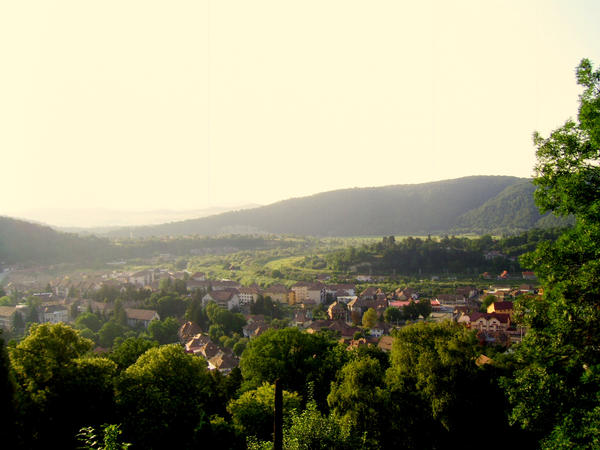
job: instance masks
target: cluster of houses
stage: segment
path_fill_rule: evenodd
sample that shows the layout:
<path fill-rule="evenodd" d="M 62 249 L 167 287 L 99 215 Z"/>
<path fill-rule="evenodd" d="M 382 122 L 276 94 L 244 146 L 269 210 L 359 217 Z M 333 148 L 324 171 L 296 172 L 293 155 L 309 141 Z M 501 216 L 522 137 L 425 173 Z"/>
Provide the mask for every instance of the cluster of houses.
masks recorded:
<path fill-rule="evenodd" d="M 261 297 L 270 297 L 273 301 L 290 306 L 290 324 L 311 333 L 328 330 L 335 334 L 349 349 L 364 345 L 376 345 L 388 352 L 391 348 L 390 325 L 381 320 L 387 307 L 403 309 L 413 302 L 417 303 L 426 298 L 431 304 L 433 321 L 451 319 L 477 332 L 482 342 L 506 345 L 519 341 L 525 332 L 512 322 L 512 298 L 522 294 L 540 294 L 532 285 L 523 285 L 518 288 L 491 288 L 482 292 L 473 286 L 461 286 L 448 293 L 426 295 L 411 288 L 399 288 L 389 293 L 372 286 L 358 292 L 356 285 L 347 283 L 328 283 L 326 279 L 318 279 L 314 282 L 299 282 L 289 287 L 279 284 L 263 288 L 256 285 L 244 286 L 232 280 L 211 280 L 203 273 L 172 272 L 161 269 L 149 269 L 135 272 L 125 272 L 91 276 L 79 275 L 77 279 L 68 277 L 50 283 L 50 292 L 40 294 L 41 305 L 38 309 L 38 320 L 42 323 L 70 322 L 74 303 L 79 312 L 87 310 L 109 314 L 112 304 L 80 299 L 86 294 L 109 286 L 122 290 L 129 288 L 159 290 L 163 280 L 183 280 L 188 293 L 199 290 L 204 293 L 202 300 L 203 305 L 213 302 L 225 309 L 244 312 L 247 322 L 242 331 L 245 338 L 254 339 L 272 326 L 262 316 L 250 316 L 250 306 Z M 230 350 L 221 348 L 193 324 L 187 323 L 182 326 L 179 337 L 187 352 L 205 358 L 210 369 L 227 373 L 240 362 Z M 133 327 L 147 327 L 152 320 L 161 320 L 156 311 L 136 308 L 136 303 L 124 304 L 128 324 Z M 27 305 L 0 306 L 0 327 L 9 329 L 16 313 L 27 316 Z M 355 325 L 361 324 L 364 313 L 373 308 L 380 319 L 367 331 Z M 486 312 L 480 312 L 481 297 L 492 294 L 495 299 Z M 326 312 L 327 319 L 313 320 L 315 309 Z M 535 279 L 534 273 L 522 272 L 523 279 Z"/>

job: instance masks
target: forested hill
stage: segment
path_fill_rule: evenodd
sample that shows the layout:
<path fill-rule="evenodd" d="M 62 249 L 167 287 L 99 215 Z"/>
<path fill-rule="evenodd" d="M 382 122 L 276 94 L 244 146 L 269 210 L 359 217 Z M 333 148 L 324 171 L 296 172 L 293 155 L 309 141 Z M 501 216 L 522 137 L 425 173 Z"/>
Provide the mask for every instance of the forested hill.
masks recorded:
<path fill-rule="evenodd" d="M 237 233 L 266 233 L 327 236 L 398 235 L 454 232 L 459 229 L 463 232 L 520 232 L 534 227 L 540 218 L 532 198 L 533 187 L 528 179 L 506 176 L 472 176 L 463 178 L 413 185 L 394 185 L 382 187 L 345 189 L 282 201 L 266 206 L 247 210 L 231 212 L 204 218 L 147 227 L 125 228 L 111 232 L 109 236 L 124 236 L 145 237 L 150 236 Z"/>
<path fill-rule="evenodd" d="M 61 233 L 49 227 L 7 217 L 0 216 L 0 264 L 11 264 L 25 262 L 45 263 L 87 261 L 106 258 L 110 255 L 111 247 L 107 239 L 101 239 L 94 236 L 82 237 L 75 234 Z"/>
<path fill-rule="evenodd" d="M 460 231 L 480 233 L 499 233 L 519 231 L 523 231 L 534 228 L 564 227 L 574 223 L 573 218 L 562 218 L 552 215 L 541 215 L 534 202 L 533 195 L 535 187 L 530 181 L 525 179 L 509 186 L 479 207 L 468 212 L 459 217 L 453 231 Z"/>

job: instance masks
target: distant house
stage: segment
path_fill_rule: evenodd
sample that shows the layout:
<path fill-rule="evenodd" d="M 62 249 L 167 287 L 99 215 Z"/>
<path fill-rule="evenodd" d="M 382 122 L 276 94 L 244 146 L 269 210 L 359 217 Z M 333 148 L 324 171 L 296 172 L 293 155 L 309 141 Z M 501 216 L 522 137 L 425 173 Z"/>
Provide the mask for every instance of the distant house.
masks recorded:
<path fill-rule="evenodd" d="M 462 294 L 439 294 L 436 298 L 441 305 L 455 305 L 466 304 L 466 297 Z"/>
<path fill-rule="evenodd" d="M 369 282 L 373 281 L 373 278 L 369 275 L 357 275 L 356 278 L 357 281 L 362 282 Z"/>
<path fill-rule="evenodd" d="M 377 338 L 381 337 L 385 334 L 389 334 L 389 325 L 383 322 L 378 322 L 375 326 L 371 328 L 369 332 L 370 336 L 377 337 Z"/>
<path fill-rule="evenodd" d="M 339 296 L 355 296 L 355 286 L 351 284 L 326 284 L 325 287 L 325 294 L 331 296 L 335 300 Z"/>
<path fill-rule="evenodd" d="M 529 284 L 524 284 L 519 287 L 518 294 L 535 294 L 536 290 L 534 286 Z"/>
<path fill-rule="evenodd" d="M 242 329 L 243 336 L 247 338 L 251 339 L 260 335 L 270 328 L 270 327 L 266 322 L 262 321 L 252 321 L 244 326 Z"/>
<path fill-rule="evenodd" d="M 194 354 L 201 354 L 207 361 L 214 356 L 218 354 L 220 350 L 219 350 L 218 346 L 211 341 L 209 340 L 206 344 L 202 345 L 199 349 L 199 352 L 194 352 Z"/>
<path fill-rule="evenodd" d="M 386 352 L 387 352 L 391 351 L 393 343 L 394 338 L 391 336 L 382 336 L 379 341 L 377 346 L 382 350 Z"/>
<path fill-rule="evenodd" d="M 325 300 L 326 292 L 324 285 L 317 283 L 297 282 L 299 283 L 294 284 L 291 288 L 295 295 L 295 303 L 302 303 L 319 305 Z"/>
<path fill-rule="evenodd" d="M 137 287 L 143 287 L 151 284 L 155 279 L 155 275 L 154 271 L 148 270 L 145 270 L 136 272 L 129 276 L 129 282 Z"/>
<path fill-rule="evenodd" d="M 195 273 L 191 275 L 190 279 L 196 281 L 206 281 L 206 274 L 203 272 L 195 272 Z"/>
<path fill-rule="evenodd" d="M 231 354 L 220 351 L 214 356 L 208 360 L 208 370 L 219 370 L 221 373 L 226 374 L 230 373 L 233 368 L 237 367 L 239 363 L 239 359 Z"/>
<path fill-rule="evenodd" d="M 213 291 L 217 291 L 233 289 L 237 289 L 241 287 L 237 282 L 230 280 L 221 280 L 217 281 L 211 281 L 210 284 Z"/>
<path fill-rule="evenodd" d="M 38 310 L 38 312 L 40 323 L 51 323 L 55 324 L 60 322 L 67 323 L 69 320 L 69 313 L 68 308 L 64 305 L 58 305 L 48 305 L 46 306 L 42 305 Z"/>
<path fill-rule="evenodd" d="M 495 313 L 512 315 L 514 306 L 512 302 L 501 301 L 501 302 L 496 301 L 490 304 L 487 309 L 487 313 Z"/>
<path fill-rule="evenodd" d="M 0 328 L 1 328 L 7 331 L 11 329 L 13 316 L 18 309 L 14 306 L 0 306 Z"/>
<path fill-rule="evenodd" d="M 193 337 L 186 342 L 185 347 L 186 352 L 195 354 L 200 352 L 203 347 L 208 343 L 211 342 L 210 338 L 206 335 L 199 333 Z"/>
<path fill-rule="evenodd" d="M 259 296 L 260 292 L 258 288 L 254 286 L 248 287 L 242 287 L 238 289 L 238 294 L 240 306 L 249 305 L 255 303 Z"/>
<path fill-rule="evenodd" d="M 510 325 L 510 316 L 507 314 L 490 313 L 492 314 L 478 313 L 474 313 L 469 316 L 470 320 L 470 328 L 485 332 L 506 331 Z"/>
<path fill-rule="evenodd" d="M 160 317 L 156 311 L 152 310 L 125 308 L 127 318 L 127 322 L 129 326 L 134 327 L 141 325 L 146 329 L 152 320 L 160 320 Z"/>
<path fill-rule="evenodd" d="M 183 343 L 185 343 L 192 339 L 195 336 L 202 332 L 201 331 L 200 327 L 196 324 L 190 321 L 188 321 L 181 326 L 178 333 L 179 340 Z"/>
<path fill-rule="evenodd" d="M 312 322 L 312 310 L 303 308 L 295 311 L 293 319 L 292 324 L 297 327 L 304 327 L 308 325 Z"/>
<path fill-rule="evenodd" d="M 495 251 L 490 251 L 484 254 L 485 261 L 486 260 L 492 260 L 496 258 L 503 258 L 505 255 L 498 251 L 494 250 Z"/>
<path fill-rule="evenodd" d="M 334 301 L 328 308 L 328 313 L 327 311 L 328 316 L 331 320 L 335 320 L 339 319 L 346 320 L 347 318 L 347 309 L 345 304 Z"/>
<path fill-rule="evenodd" d="M 208 290 L 211 284 L 207 281 L 191 279 L 186 282 L 186 286 L 188 291 L 192 291 L 201 289 L 204 290 Z"/>
<path fill-rule="evenodd" d="M 522 277 L 523 279 L 532 280 L 536 280 L 537 278 L 537 277 L 533 271 L 523 271 L 522 273 Z"/>
<path fill-rule="evenodd" d="M 211 300 L 221 307 L 226 309 L 231 310 L 235 308 L 239 308 L 240 304 L 240 300 L 236 289 L 230 289 L 224 290 L 212 291 L 208 293 L 202 298 L 202 303 L 205 307 Z"/>
<path fill-rule="evenodd" d="M 281 303 L 290 303 L 289 295 L 290 291 L 283 285 L 279 284 L 275 284 L 263 290 L 264 296 L 268 296 L 274 301 Z"/>

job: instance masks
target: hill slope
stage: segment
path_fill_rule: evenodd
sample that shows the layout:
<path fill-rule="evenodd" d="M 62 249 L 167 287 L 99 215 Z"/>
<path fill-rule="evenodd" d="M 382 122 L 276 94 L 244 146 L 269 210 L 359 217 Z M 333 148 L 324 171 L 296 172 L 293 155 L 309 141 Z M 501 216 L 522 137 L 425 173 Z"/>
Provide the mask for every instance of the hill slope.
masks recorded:
<path fill-rule="evenodd" d="M 45 263 L 83 261 L 90 261 L 107 257 L 110 253 L 110 245 L 106 239 L 100 239 L 94 236 L 82 237 L 74 234 L 60 233 L 49 227 L 7 217 L 0 217 L 0 265 L 28 262 Z"/>
<path fill-rule="evenodd" d="M 460 217 L 473 210 L 480 207 L 510 186 L 520 183 L 529 183 L 528 179 L 506 176 L 473 176 L 458 179 L 411 185 L 398 185 L 370 188 L 358 188 L 333 191 L 282 201 L 264 207 L 226 213 L 204 218 L 153 226 L 128 228 L 113 232 L 109 236 L 124 236 L 145 237 L 150 236 L 257 232 L 327 236 L 383 235 L 425 234 L 450 231 L 456 226 Z"/>
<path fill-rule="evenodd" d="M 490 199 L 480 206 L 464 214 L 457 219 L 455 231 L 464 231 L 480 233 L 520 232 L 535 228 L 563 227 L 573 223 L 572 218 L 560 218 L 549 214 L 541 215 L 534 202 L 533 194 L 536 188 L 529 180 L 523 180 L 507 187 L 496 196 Z"/>

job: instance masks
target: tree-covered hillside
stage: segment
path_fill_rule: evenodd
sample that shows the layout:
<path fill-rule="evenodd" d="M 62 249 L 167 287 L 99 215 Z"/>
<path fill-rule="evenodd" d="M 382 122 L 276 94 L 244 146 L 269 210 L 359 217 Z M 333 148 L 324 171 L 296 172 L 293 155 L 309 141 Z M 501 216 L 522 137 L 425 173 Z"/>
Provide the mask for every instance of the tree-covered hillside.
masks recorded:
<path fill-rule="evenodd" d="M 75 234 L 61 233 L 56 231 L 49 227 L 6 217 L 0 217 L 0 263 L 9 264 L 26 262 L 47 263 L 82 261 L 88 261 L 106 258 L 110 256 L 110 246 L 107 239 L 101 239 L 94 236 L 82 237 Z"/>
<path fill-rule="evenodd" d="M 346 189 L 322 193 L 306 197 L 291 199 L 254 209 L 226 213 L 210 217 L 149 227 L 128 228 L 113 232 L 110 236 L 145 236 L 207 234 L 216 234 L 232 232 L 259 232 L 327 236 L 396 235 L 438 233 L 448 232 L 456 226 L 458 218 L 487 202 L 514 184 L 528 182 L 524 179 L 507 176 L 473 176 L 464 178 L 412 185 L 395 185 L 382 187 Z M 513 214 L 514 210 L 498 211 L 498 214 Z M 504 217 L 497 217 L 501 222 Z"/>
<path fill-rule="evenodd" d="M 561 218 L 548 214 L 541 214 L 535 204 L 534 199 L 535 186 L 528 180 L 523 180 L 507 187 L 496 196 L 487 201 L 483 205 L 468 212 L 459 217 L 456 224 L 456 231 L 483 233 L 496 233 L 519 232 L 534 228 L 563 227 L 574 223 L 571 217 L 567 218 Z"/>

